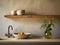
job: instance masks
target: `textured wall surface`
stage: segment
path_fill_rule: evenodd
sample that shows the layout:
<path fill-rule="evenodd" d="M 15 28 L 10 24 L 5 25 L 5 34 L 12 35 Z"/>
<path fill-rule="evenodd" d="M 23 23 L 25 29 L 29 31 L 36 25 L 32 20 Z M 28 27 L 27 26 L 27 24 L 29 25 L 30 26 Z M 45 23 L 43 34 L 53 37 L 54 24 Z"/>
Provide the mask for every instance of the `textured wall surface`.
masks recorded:
<path fill-rule="evenodd" d="M 14 29 L 15 30 L 11 31 L 11 33 L 16 32 L 22 31 L 27 32 L 29 32 L 35 35 L 37 35 L 42 36 L 44 31 L 45 30 L 40 29 L 40 27 L 42 23 L 42 20 L 44 19 L 37 18 L 39 19 L 34 18 L 34 19 L 27 18 L 23 19 L 22 18 L 12 19 L 8 19 L 3 16 L 11 13 L 10 12 L 11 10 L 24 9 L 26 12 L 26 14 L 38 14 L 51 15 L 60 15 L 60 0 L 0 0 L 0 34 L 4 36 L 5 33 L 7 33 L 8 27 L 10 25 L 12 25 Z M 55 36 L 60 36 L 60 29 L 59 31 L 60 27 L 60 22 L 59 24 L 60 21 L 56 19 L 57 22 L 56 25 L 52 31 L 54 37 Z"/>

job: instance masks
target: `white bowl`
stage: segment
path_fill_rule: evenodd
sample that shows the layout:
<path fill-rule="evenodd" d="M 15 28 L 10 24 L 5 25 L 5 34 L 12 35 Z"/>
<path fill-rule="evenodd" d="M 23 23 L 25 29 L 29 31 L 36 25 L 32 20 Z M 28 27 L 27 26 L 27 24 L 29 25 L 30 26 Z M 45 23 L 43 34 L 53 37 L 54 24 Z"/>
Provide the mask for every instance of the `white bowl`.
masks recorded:
<path fill-rule="evenodd" d="M 31 33 L 24 33 L 24 35 L 13 34 L 14 37 L 16 38 L 25 39 L 31 37 Z"/>
<path fill-rule="evenodd" d="M 25 33 L 26 36 L 30 37 L 31 35 L 31 33 Z"/>

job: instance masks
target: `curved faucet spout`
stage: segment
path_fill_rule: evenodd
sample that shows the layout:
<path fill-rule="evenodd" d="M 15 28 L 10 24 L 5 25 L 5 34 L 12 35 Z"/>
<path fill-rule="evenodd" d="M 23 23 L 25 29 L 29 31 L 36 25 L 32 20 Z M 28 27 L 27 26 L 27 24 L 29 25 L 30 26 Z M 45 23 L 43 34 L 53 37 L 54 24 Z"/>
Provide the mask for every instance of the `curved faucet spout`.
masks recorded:
<path fill-rule="evenodd" d="M 8 34 L 5 35 L 8 36 L 9 39 L 11 35 L 12 37 L 12 34 L 10 34 L 10 29 L 13 30 L 13 29 L 12 25 L 9 25 L 8 28 Z"/>
<path fill-rule="evenodd" d="M 12 25 L 9 25 L 8 28 L 8 35 L 10 33 L 10 29 L 13 30 L 13 29 Z"/>

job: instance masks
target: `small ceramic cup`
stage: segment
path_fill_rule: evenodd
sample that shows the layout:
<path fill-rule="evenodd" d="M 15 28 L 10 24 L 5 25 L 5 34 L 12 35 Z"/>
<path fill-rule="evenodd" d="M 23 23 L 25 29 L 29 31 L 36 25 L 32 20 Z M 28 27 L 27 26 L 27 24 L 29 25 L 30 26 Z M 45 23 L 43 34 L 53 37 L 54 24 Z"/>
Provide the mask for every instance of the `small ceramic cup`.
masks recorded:
<path fill-rule="evenodd" d="M 24 15 L 25 14 L 25 10 L 17 10 L 16 14 L 17 12 L 17 15 Z"/>
<path fill-rule="evenodd" d="M 11 15 L 16 15 L 16 10 L 11 10 Z"/>

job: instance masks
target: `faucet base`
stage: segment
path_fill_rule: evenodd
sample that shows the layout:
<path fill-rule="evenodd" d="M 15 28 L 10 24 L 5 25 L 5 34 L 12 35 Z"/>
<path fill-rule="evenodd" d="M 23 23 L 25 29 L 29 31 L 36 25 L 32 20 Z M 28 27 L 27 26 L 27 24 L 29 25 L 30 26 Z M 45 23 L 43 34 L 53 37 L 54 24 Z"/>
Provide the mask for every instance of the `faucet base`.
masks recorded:
<path fill-rule="evenodd" d="M 13 35 L 9 33 L 8 35 L 6 32 L 5 37 L 6 35 L 9 39 L 10 37 L 11 36 Z"/>

